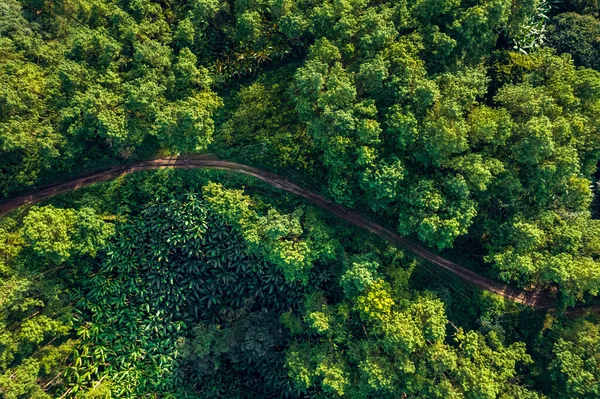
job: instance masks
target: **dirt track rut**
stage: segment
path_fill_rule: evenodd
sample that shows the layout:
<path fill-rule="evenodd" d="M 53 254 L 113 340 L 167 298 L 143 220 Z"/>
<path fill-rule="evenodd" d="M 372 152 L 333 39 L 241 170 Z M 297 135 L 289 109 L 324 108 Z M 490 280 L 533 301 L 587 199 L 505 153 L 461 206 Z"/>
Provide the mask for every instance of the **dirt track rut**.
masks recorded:
<path fill-rule="evenodd" d="M 127 166 L 117 167 L 42 188 L 28 195 L 19 196 L 0 204 L 0 217 L 17 208 L 26 205 L 30 205 L 59 194 L 96 183 L 110 180 L 137 171 L 164 168 L 199 168 L 223 170 L 250 175 L 275 187 L 302 197 L 317 206 L 400 247 L 404 248 L 419 258 L 453 273 L 462 279 L 484 290 L 489 291 L 511 300 L 539 309 L 553 308 L 556 304 L 556 300 L 544 292 L 536 291 L 526 291 L 506 285 L 478 274 L 438 255 L 415 243 L 404 238 L 354 211 L 334 203 L 317 193 L 293 183 L 282 177 L 260 169 L 228 161 L 198 158 L 183 159 L 178 158 L 145 161 Z"/>

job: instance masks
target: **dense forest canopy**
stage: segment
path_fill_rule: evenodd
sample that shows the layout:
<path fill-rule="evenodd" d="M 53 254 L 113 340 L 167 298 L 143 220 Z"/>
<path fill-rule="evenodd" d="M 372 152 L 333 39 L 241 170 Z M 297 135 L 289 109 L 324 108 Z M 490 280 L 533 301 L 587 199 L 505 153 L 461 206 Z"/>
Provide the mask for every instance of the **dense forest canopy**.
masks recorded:
<path fill-rule="evenodd" d="M 567 317 L 563 308 L 577 304 L 597 305 L 600 292 L 600 224 L 596 182 L 600 148 L 600 2 L 594 0 L 5 0 L 0 3 L 0 201 L 76 175 L 159 156 L 200 153 L 257 166 L 297 182 L 493 279 L 528 290 L 540 289 L 557 299 L 558 309 L 537 313 L 467 285 L 400 250 L 257 181 L 217 172 L 163 171 L 131 176 L 24 208 L 0 219 L 0 398 L 339 398 L 600 398 L 600 327 L 598 316 Z"/>

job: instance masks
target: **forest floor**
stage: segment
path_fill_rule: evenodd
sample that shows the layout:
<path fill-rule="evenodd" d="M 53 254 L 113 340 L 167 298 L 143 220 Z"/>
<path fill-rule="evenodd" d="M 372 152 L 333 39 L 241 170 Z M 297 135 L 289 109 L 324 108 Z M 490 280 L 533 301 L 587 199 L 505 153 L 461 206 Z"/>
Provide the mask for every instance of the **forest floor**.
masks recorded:
<path fill-rule="evenodd" d="M 316 192 L 300 186 L 278 175 L 250 166 L 217 159 L 210 154 L 189 157 L 176 157 L 160 158 L 112 168 L 77 178 L 43 187 L 29 194 L 10 199 L 0 204 L 0 217 L 24 205 L 30 205 L 62 193 L 113 179 L 136 171 L 164 168 L 199 168 L 224 170 L 252 176 L 272 186 L 304 198 L 314 205 L 325 210 L 398 246 L 407 250 L 417 257 L 451 272 L 457 276 L 483 290 L 489 291 L 508 299 L 538 309 L 551 309 L 557 305 L 557 300 L 547 292 L 537 290 L 527 291 L 516 288 L 491 279 L 474 272 L 436 254 L 408 239 L 404 238 L 354 211 L 332 202 Z M 582 308 L 571 308 L 568 313 L 580 313 Z M 600 308 L 590 310 L 600 312 Z"/>

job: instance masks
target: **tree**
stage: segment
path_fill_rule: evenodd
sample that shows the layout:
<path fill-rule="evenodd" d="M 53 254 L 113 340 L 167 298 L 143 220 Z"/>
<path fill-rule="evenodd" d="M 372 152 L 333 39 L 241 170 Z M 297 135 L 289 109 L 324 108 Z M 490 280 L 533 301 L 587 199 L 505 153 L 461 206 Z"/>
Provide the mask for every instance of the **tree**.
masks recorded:
<path fill-rule="evenodd" d="M 271 396 L 290 393 L 282 365 L 281 347 L 283 338 L 277 316 L 286 310 L 296 309 L 307 288 L 301 284 L 286 281 L 281 269 L 250 252 L 238 228 L 213 214 L 204 199 L 191 192 L 174 197 L 165 189 L 165 196 L 143 206 L 120 223 L 104 254 L 92 262 L 81 262 L 76 285 L 72 286 L 76 319 L 76 331 L 80 340 L 71 352 L 70 364 L 64 372 L 64 378 L 75 392 L 93 397 L 109 391 L 114 397 L 133 398 L 153 393 L 184 398 L 197 396 L 199 392 L 210 390 L 226 396 L 241 396 L 245 392 L 252 396 Z"/>
<path fill-rule="evenodd" d="M 566 395 L 573 398 L 594 398 L 600 394 L 600 381 L 598 377 L 600 372 L 598 359 L 600 355 L 600 346 L 598 345 L 600 333 L 600 326 L 590 321 L 579 320 L 571 329 L 567 329 L 554 345 L 553 353 L 554 358 L 551 364 L 551 377 L 556 383 L 555 392 L 559 395 Z"/>
<path fill-rule="evenodd" d="M 203 193 L 210 210 L 227 222 L 238 227 L 250 250 L 280 268 L 288 281 L 299 281 L 306 285 L 308 281 L 309 272 L 318 261 L 324 262 L 336 259 L 336 253 L 339 243 L 331 236 L 332 232 L 327 226 L 320 222 L 313 211 L 299 207 L 289 214 L 283 214 L 271 207 L 262 210 L 247 196 L 240 190 L 229 190 L 217 183 L 211 183 L 203 187 Z"/>
<path fill-rule="evenodd" d="M 6 1 L 0 7 L 0 34 L 2 38 L 0 49 L 2 56 L 0 64 L 0 192 L 3 197 L 14 191 L 18 187 L 31 186 L 40 176 L 40 172 L 49 168 L 53 161 L 59 154 L 63 145 L 61 137 L 52 121 L 49 97 L 57 91 L 57 82 L 52 77 L 50 71 L 39 63 L 32 62 L 31 58 L 40 56 L 44 53 L 43 59 L 52 58 L 56 52 L 48 48 L 32 24 L 23 17 L 21 6 L 17 1 Z"/>
<path fill-rule="evenodd" d="M 502 189 L 492 203 L 505 208 L 503 221 L 493 216 L 497 211 L 484 211 L 491 234 L 489 259 L 494 261 L 504 279 L 524 282 L 533 280 L 538 284 L 558 283 L 570 300 L 582 299 L 586 292 L 597 293 L 598 279 L 596 275 L 592 252 L 582 251 L 580 238 L 566 238 L 562 233 L 573 228 L 587 234 L 593 224 L 587 212 L 592 197 L 589 180 L 585 178 L 595 169 L 593 159 L 597 159 L 598 141 L 589 135 L 595 128 L 590 118 L 589 109 L 596 109 L 595 101 L 585 106 L 588 89 L 599 82 L 597 72 L 584 69 L 576 70 L 569 58 L 552 56 L 547 51 L 523 59 L 514 57 L 518 64 L 532 69 L 524 75 L 525 82 L 505 85 L 497 93 L 495 99 L 510 116 L 511 135 L 507 137 L 512 148 L 512 153 L 502 155 L 503 169 L 496 180 Z M 578 274 L 589 276 L 578 282 L 571 278 Z M 535 65 L 547 65 L 534 70 Z"/>
<path fill-rule="evenodd" d="M 600 38 L 600 20 L 590 15 L 582 15 L 575 13 L 565 13 L 557 15 L 553 19 L 553 24 L 549 32 L 549 44 L 553 47 L 560 53 L 570 53 L 576 64 L 579 65 L 600 70 L 600 46 L 597 39 Z"/>
<path fill-rule="evenodd" d="M 292 69 L 286 68 L 276 72 L 272 72 L 261 75 L 249 85 L 240 88 L 232 99 L 226 102 L 223 110 L 224 122 L 217 124 L 214 143 L 211 148 L 217 149 L 224 158 L 240 160 L 246 163 L 255 164 L 285 173 L 288 168 L 301 172 L 313 169 L 315 162 L 312 152 L 313 144 L 304 127 L 300 122 L 288 94 L 290 90 Z"/>
<path fill-rule="evenodd" d="M 286 351 L 286 364 L 290 376 L 298 388 L 305 391 L 312 387 L 327 393 L 350 398 L 372 397 L 391 398 L 404 395 L 419 397 L 497 398 L 508 397 L 517 392 L 523 397 L 536 398 L 538 394 L 514 383 L 517 365 L 532 362 L 522 342 L 506 346 L 493 332 L 485 336 L 478 332 L 458 329 L 453 337 L 454 345 L 446 343 L 446 320 L 443 303 L 431 296 L 421 295 L 406 303 L 393 296 L 389 284 L 380 278 L 370 280 L 357 296 L 349 296 L 347 302 L 328 304 L 323 296 L 314 295 L 306 298 L 304 318 L 306 335 L 297 335 L 295 343 Z M 344 287 L 349 287 L 346 273 L 341 281 Z M 354 263 L 352 270 L 362 269 L 365 277 L 365 269 Z"/>
<path fill-rule="evenodd" d="M 88 254 L 94 256 L 98 250 L 102 249 L 107 240 L 114 232 L 113 226 L 101 220 L 92 208 L 83 208 L 78 211 L 71 209 L 60 209 L 50 205 L 43 207 L 33 207 L 23 221 L 23 236 L 33 250 L 35 254 L 53 263 L 59 264 L 67 260 L 74 254 Z"/>
<path fill-rule="evenodd" d="M 29 243 L 37 255 L 55 263 L 61 263 L 70 257 L 75 245 L 72 241 L 72 236 L 74 232 L 76 220 L 76 212 L 70 209 L 58 209 L 51 206 L 41 208 L 37 207 L 33 207 L 23 221 L 23 236 Z"/>
<path fill-rule="evenodd" d="M 3 397 L 16 399 L 35 398 L 44 399 L 52 397 L 51 393 L 56 389 L 56 378 L 73 348 L 74 341 L 68 339 L 72 331 L 71 309 L 62 294 L 64 288 L 50 272 L 39 265 L 32 266 L 33 259 L 27 258 L 28 246 L 14 220 L 6 218 L 0 221 L 0 295 L 3 299 L 0 304 L 0 393 Z"/>
<path fill-rule="evenodd" d="M 177 151 L 186 152 L 196 152 L 205 149 L 212 140 L 212 136 L 214 131 L 214 123 L 212 117 L 213 112 L 221 105 L 221 101 L 217 96 L 210 92 L 205 92 L 169 104 L 157 112 L 155 124 L 156 124 L 156 134 L 159 140 L 167 146 Z"/>

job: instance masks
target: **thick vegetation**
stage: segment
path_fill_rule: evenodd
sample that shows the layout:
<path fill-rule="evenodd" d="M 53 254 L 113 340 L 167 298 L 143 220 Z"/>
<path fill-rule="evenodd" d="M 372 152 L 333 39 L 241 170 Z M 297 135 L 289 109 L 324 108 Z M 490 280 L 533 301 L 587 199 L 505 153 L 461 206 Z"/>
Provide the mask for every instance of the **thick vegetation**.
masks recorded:
<path fill-rule="evenodd" d="M 277 201 L 261 196 L 264 188 L 251 186 L 244 191 L 235 188 L 239 183 L 223 184 L 210 181 L 194 172 L 167 172 L 134 177 L 63 198 L 3 220 L 3 275 L 2 330 L 3 360 L 0 378 L 0 390 L 6 398 L 80 397 L 85 398 L 135 398 L 149 396 L 181 398 L 248 397 L 391 397 L 538 398 L 546 394 L 593 398 L 597 388 L 595 361 L 600 353 L 595 340 L 597 325 L 592 321 L 544 320 L 531 324 L 532 315 L 492 298 L 480 298 L 451 280 L 438 285 L 430 280 L 440 275 L 406 257 L 401 251 L 331 220 L 327 220 L 306 205 L 284 199 Z M 188 194 L 169 194 L 178 187 Z M 539 374 L 538 367 L 550 370 Z"/>
<path fill-rule="evenodd" d="M 210 153 L 277 172 L 369 217 L 488 276 L 525 289 L 541 289 L 558 298 L 560 306 L 596 303 L 600 288 L 600 226 L 596 181 L 600 147 L 600 7 L 597 0 L 396 0 L 3 0 L 0 4 L 0 199 L 76 174 L 164 154 Z M 215 172 L 165 171 L 131 176 L 26 208 L 0 219 L 0 398 L 306 398 L 600 398 L 600 325 L 596 316 L 567 319 L 559 309 L 547 314 L 535 313 L 477 291 L 376 239 L 254 181 Z"/>

